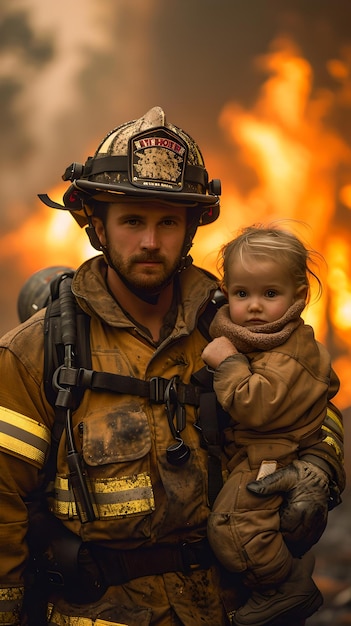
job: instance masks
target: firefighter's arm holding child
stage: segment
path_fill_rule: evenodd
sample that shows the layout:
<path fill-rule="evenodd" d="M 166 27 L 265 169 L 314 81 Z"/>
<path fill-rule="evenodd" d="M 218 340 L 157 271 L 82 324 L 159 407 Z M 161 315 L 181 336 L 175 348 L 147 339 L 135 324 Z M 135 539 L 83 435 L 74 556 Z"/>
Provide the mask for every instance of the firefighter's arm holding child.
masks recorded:
<path fill-rule="evenodd" d="M 343 445 L 343 425 L 341 413 L 333 404 L 329 403 L 323 426 L 324 439 L 310 449 L 301 449 L 300 454 L 300 459 L 258 481 L 254 481 L 247 486 L 249 490 L 261 496 L 267 496 L 274 493 L 282 493 L 284 498 L 284 503 L 281 509 L 281 529 L 289 546 L 296 555 L 302 554 L 318 541 L 324 530 L 327 522 L 328 511 L 340 504 L 341 500 L 340 496 L 345 486 L 345 479 Z"/>

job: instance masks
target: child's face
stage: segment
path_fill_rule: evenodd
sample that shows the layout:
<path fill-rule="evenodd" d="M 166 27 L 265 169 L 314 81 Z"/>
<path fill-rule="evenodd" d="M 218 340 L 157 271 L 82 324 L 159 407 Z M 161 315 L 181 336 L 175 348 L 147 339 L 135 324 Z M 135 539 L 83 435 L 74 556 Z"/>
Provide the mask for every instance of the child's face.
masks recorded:
<path fill-rule="evenodd" d="M 275 321 L 280 318 L 295 301 L 300 298 L 306 298 L 306 287 L 297 288 L 287 270 L 282 264 L 267 258 L 261 258 L 245 255 L 243 264 L 238 255 L 233 255 L 231 261 L 227 279 L 227 292 L 231 320 L 236 324 L 248 327 Z"/>

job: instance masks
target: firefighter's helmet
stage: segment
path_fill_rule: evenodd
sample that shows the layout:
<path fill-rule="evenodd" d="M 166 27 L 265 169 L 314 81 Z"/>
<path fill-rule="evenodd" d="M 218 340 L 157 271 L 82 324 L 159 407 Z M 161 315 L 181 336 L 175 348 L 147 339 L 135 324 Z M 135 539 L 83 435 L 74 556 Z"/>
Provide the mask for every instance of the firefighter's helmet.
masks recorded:
<path fill-rule="evenodd" d="M 51 207 L 69 210 L 82 228 L 90 222 L 92 199 L 115 203 L 119 198 L 127 196 L 136 199 L 154 199 L 185 204 L 193 214 L 198 225 L 207 224 L 216 220 L 219 214 L 220 180 L 209 181 L 202 154 L 195 141 L 180 128 L 166 121 L 165 112 L 157 105 L 140 118 L 123 124 L 112 130 L 103 140 L 93 156 L 88 158 L 85 164 L 73 163 L 66 169 L 63 179 L 72 183 L 63 196 L 63 206 L 51 201 L 46 194 L 40 194 L 39 198 Z"/>

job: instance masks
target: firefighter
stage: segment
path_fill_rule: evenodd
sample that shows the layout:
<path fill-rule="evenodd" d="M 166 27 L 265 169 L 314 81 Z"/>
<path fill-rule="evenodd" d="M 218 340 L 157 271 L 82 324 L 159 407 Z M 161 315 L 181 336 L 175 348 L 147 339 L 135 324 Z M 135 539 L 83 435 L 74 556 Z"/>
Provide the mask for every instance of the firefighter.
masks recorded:
<path fill-rule="evenodd" d="M 85 164 L 72 163 L 62 177 L 70 183 L 60 206 L 42 194 L 41 199 L 51 207 L 70 211 L 80 226 L 84 226 L 98 255 L 82 264 L 71 279 L 68 272 L 59 276 L 60 317 L 47 317 L 48 308 L 36 312 L 0 340 L 0 622 L 5 625 L 105 626 L 227 626 L 236 608 L 245 602 L 245 592 L 237 579 L 219 567 L 206 541 L 206 528 L 214 485 L 226 472 L 225 452 L 218 454 L 220 436 L 213 410 L 213 391 L 196 376 L 205 367 L 200 355 L 209 340 L 200 324 L 218 289 L 216 278 L 193 265 L 189 253 L 197 228 L 214 222 L 219 214 L 220 181 L 209 181 L 202 154 L 194 140 L 180 128 L 166 121 L 162 108 L 154 107 L 139 119 L 125 123 L 111 131 Z M 291 533 L 303 518 L 313 544 L 313 502 L 317 502 L 318 515 L 337 503 L 344 484 L 341 417 L 335 406 L 330 409 L 323 442 L 300 451 L 301 463 L 309 465 L 308 488 L 315 495 L 304 503 L 304 477 L 288 466 L 259 483 L 261 493 L 286 492 L 285 507 L 290 511 Z M 53 382 L 46 366 L 57 343 L 63 348 L 61 362 L 56 353 Z M 290 612 L 283 624 L 303 624 L 308 614 Z"/>

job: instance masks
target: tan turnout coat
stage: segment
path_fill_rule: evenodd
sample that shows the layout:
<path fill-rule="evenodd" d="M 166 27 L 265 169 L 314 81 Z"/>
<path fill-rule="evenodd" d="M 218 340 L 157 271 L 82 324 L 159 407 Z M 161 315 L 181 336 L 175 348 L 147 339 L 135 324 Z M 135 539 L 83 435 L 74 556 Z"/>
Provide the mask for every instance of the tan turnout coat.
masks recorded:
<path fill-rule="evenodd" d="M 171 466 L 166 460 L 166 448 L 174 442 L 165 415 L 164 405 L 151 404 L 137 396 L 87 390 L 73 417 L 74 435 L 77 448 L 82 450 L 96 504 L 98 520 L 81 525 L 69 486 L 64 435 L 59 449 L 54 499 L 50 502 L 55 516 L 85 541 L 105 543 L 115 548 L 132 548 L 170 543 L 192 542 L 205 537 L 209 509 L 207 495 L 207 453 L 201 446 L 195 425 L 195 407 L 187 406 L 186 427 L 182 434 L 191 451 L 189 462 L 180 467 Z M 43 382 L 43 352 L 44 312 L 40 311 L 0 340 L 0 623 L 19 626 L 18 614 L 23 596 L 25 567 L 28 559 L 27 533 L 28 517 L 25 501 L 36 489 L 49 450 L 54 413 L 45 396 Z M 175 326 L 156 348 L 146 331 L 139 328 L 124 313 L 106 289 L 104 259 L 100 256 L 84 263 L 75 274 L 73 290 L 80 307 L 91 316 L 91 348 L 93 369 L 147 380 L 156 375 L 167 379 L 177 374 L 187 384 L 193 373 L 204 366 L 200 356 L 207 341 L 196 327 L 198 317 L 216 289 L 217 284 L 194 266 L 180 274 L 180 297 Z M 194 571 L 190 574 L 172 573 L 144 577 L 110 589 L 99 602 L 81 606 L 72 606 L 65 603 L 58 592 L 49 623 L 58 626 L 92 626 L 96 623 L 126 624 L 130 626 L 175 626 L 226 625 L 220 595 L 221 585 L 215 568 Z M 333 457 L 334 452 L 328 444 L 320 449 L 321 457 Z"/>

